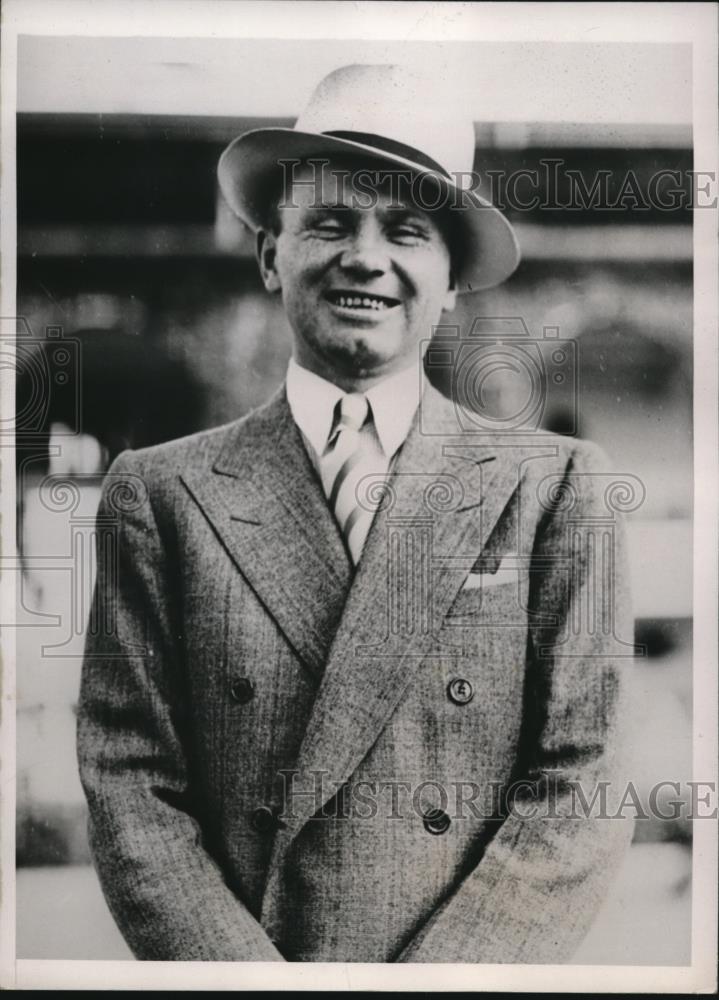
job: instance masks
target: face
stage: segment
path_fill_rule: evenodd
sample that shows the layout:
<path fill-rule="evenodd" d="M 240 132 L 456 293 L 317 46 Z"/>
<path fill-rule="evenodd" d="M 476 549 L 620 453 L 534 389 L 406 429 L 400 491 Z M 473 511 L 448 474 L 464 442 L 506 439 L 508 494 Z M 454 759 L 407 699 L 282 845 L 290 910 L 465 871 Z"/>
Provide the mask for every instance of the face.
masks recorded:
<path fill-rule="evenodd" d="M 373 196 L 359 196 L 346 169 L 333 173 L 330 166 L 315 171 L 310 165 L 295 174 L 291 196 L 279 210 L 279 232 L 258 234 L 258 258 L 266 288 L 280 292 L 295 338 L 295 356 L 301 365 L 347 389 L 375 381 L 419 361 L 421 343 L 427 341 L 443 310 L 453 309 L 455 301 L 447 242 L 433 216 L 397 198 L 387 187 L 369 188 Z"/>

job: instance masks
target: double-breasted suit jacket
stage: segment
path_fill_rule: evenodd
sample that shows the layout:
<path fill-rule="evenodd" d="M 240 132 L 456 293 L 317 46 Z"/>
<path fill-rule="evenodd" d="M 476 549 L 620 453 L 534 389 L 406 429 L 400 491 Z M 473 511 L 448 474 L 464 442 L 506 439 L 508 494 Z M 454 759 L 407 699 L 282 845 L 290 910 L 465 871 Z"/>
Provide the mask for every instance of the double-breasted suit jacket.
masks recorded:
<path fill-rule="evenodd" d="M 619 789 L 625 779 L 625 682 L 633 648 L 622 527 L 610 501 L 612 482 L 596 446 L 552 435 L 496 438 L 463 427 L 452 404 L 430 386 L 381 496 L 369 481 L 366 499 L 381 499 L 357 570 L 353 568 L 281 389 L 265 407 L 230 425 L 118 457 L 108 473 L 98 515 L 98 576 L 86 648 L 78 715 L 78 764 L 89 805 L 91 849 L 109 906 L 137 958 L 165 960 L 560 962 L 568 959 L 592 920 L 629 841 L 630 823 L 581 808 L 598 790 Z"/>

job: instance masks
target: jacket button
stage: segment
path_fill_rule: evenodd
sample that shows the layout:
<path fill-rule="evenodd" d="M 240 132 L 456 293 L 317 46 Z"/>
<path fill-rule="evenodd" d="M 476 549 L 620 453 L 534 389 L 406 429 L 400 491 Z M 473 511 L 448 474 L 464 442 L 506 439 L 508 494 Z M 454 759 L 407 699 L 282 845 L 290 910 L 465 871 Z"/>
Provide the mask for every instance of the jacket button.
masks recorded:
<path fill-rule="evenodd" d="M 474 696 L 473 686 L 468 680 L 461 678 L 455 678 L 449 682 L 447 689 L 447 693 L 450 700 L 458 705 L 464 705 L 470 702 Z"/>
<path fill-rule="evenodd" d="M 276 819 L 272 809 L 266 806 L 259 806 L 252 812 L 250 817 L 253 828 L 260 833 L 268 833 L 274 830 L 277 825 Z"/>
<path fill-rule="evenodd" d="M 442 810 L 438 808 L 434 808 L 425 813 L 423 818 L 425 830 L 432 835 L 439 835 L 445 833 L 448 829 L 451 823 L 450 817 Z"/>
<path fill-rule="evenodd" d="M 231 684 L 230 691 L 233 700 L 241 704 L 245 704 L 251 700 L 254 696 L 254 687 L 251 681 L 245 677 L 236 678 Z"/>

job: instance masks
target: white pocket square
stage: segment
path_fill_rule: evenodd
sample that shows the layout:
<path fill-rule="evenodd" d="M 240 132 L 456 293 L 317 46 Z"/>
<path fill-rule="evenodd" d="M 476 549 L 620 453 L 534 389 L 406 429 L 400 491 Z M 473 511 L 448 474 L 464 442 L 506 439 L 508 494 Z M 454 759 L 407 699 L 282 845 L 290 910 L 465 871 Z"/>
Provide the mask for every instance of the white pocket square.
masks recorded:
<path fill-rule="evenodd" d="M 510 583 L 517 583 L 518 577 L 517 569 L 500 565 L 494 573 L 484 572 L 470 572 L 463 585 L 462 590 L 468 590 L 480 588 L 484 589 Z"/>

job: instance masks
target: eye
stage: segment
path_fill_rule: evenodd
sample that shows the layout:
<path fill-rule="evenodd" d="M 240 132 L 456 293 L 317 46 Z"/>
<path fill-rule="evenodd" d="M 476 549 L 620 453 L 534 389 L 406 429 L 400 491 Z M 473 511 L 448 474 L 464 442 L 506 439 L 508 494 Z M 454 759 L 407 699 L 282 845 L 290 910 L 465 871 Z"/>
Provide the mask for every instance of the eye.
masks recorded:
<path fill-rule="evenodd" d="M 399 223 L 389 227 L 388 235 L 394 241 L 404 245 L 419 245 L 425 243 L 429 239 L 429 235 L 425 229 L 420 225 L 411 223 Z"/>
<path fill-rule="evenodd" d="M 310 221 L 308 228 L 313 233 L 319 235 L 323 238 L 333 239 L 341 236 L 345 234 L 347 230 L 347 222 L 336 215 L 331 216 L 324 216 Z"/>

